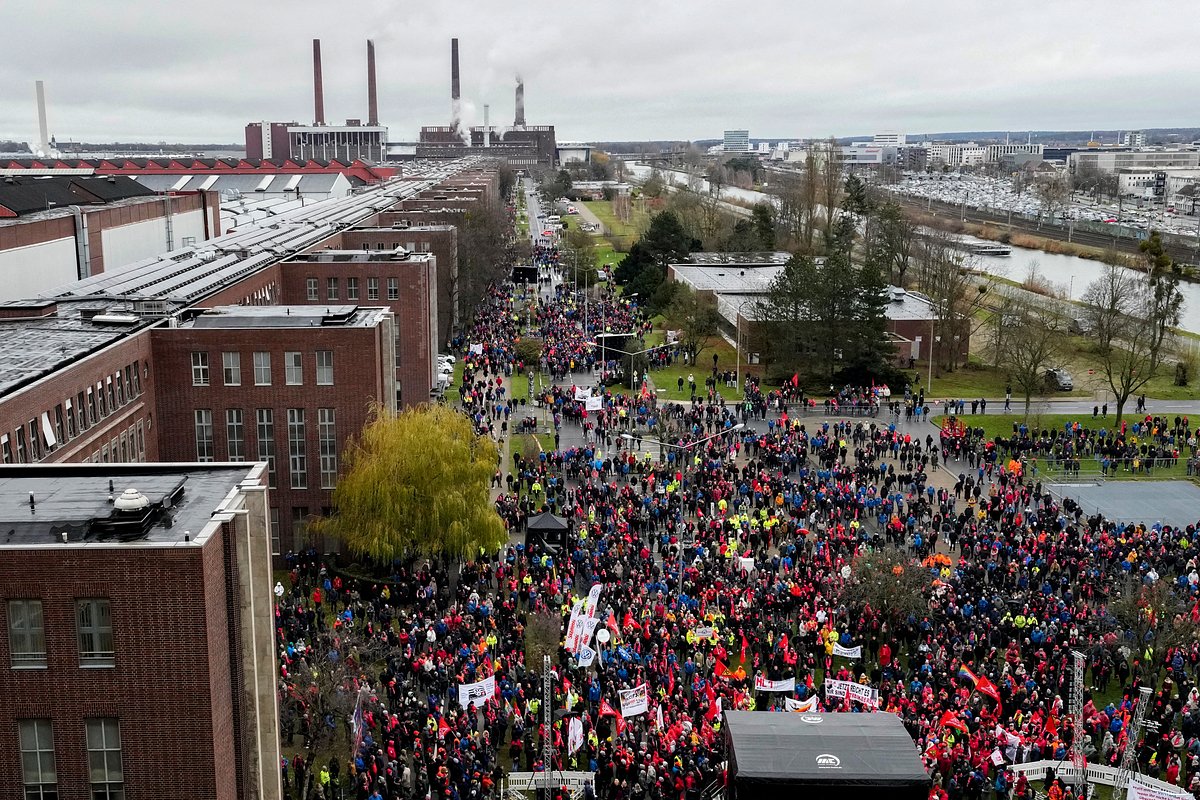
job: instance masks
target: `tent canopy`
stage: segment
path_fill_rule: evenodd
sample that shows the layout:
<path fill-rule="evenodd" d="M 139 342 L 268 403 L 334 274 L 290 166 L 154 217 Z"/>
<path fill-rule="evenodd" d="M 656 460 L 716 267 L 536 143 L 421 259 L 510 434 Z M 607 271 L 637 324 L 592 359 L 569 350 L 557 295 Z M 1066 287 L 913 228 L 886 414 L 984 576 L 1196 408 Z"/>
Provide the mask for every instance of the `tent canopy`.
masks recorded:
<path fill-rule="evenodd" d="M 925 800 L 931 784 L 912 740 L 900 719 L 891 713 L 805 713 L 727 712 L 725 716 L 730 758 L 729 797 L 741 799 L 763 796 L 782 787 L 810 787 L 837 790 L 839 800 L 857 800 L 858 796 L 878 798 L 880 789 L 889 790 L 889 800 Z"/>
<path fill-rule="evenodd" d="M 541 532 L 545 531 L 566 531 L 568 528 L 568 523 L 566 519 L 555 515 L 549 512 L 544 512 L 535 516 L 531 517 L 527 520 L 527 530 Z"/>

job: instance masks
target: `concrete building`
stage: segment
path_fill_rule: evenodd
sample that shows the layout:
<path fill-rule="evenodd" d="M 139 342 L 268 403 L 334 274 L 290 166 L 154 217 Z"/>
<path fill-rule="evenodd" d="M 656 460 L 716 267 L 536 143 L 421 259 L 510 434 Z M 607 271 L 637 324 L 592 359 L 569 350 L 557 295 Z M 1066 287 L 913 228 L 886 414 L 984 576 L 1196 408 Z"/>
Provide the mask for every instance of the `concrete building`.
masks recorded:
<path fill-rule="evenodd" d="M 209 428 L 210 417 L 197 418 L 197 411 L 211 410 L 212 458 L 231 458 L 230 428 L 235 431 L 233 453 L 244 447 L 246 458 L 258 458 L 257 410 L 272 409 L 277 457 L 290 456 L 286 414 L 302 408 L 309 488 L 291 495 L 291 470 L 276 469 L 287 481 L 273 504 L 274 540 L 286 549 L 297 541 L 299 507 L 315 514 L 329 501 L 320 479 L 321 436 L 321 409 L 332 409 L 338 459 L 346 438 L 357 431 L 369 402 L 409 406 L 428 400 L 436 374 L 438 250 L 452 247 L 445 231 L 427 231 L 428 252 L 365 249 L 383 217 L 406 199 L 430 191 L 458 192 L 463 204 L 480 202 L 480 188 L 497 186 L 491 172 L 472 163 L 414 164 L 409 178 L 369 188 L 346 198 L 290 206 L 264 219 L 244 222 L 236 231 L 131 264 L 120 273 L 102 273 L 34 298 L 0 303 L 0 458 L 4 464 L 152 462 L 167 458 L 195 460 Z M 254 384 L 256 353 L 269 353 L 270 386 Z M 301 384 L 288 383 L 287 354 L 299 353 Z M 234 408 L 243 410 L 240 430 L 236 418 L 220 417 Z M 419 240 L 416 231 L 397 240 L 402 246 Z M 225 369 L 240 377 L 226 386 Z M 331 368 L 334 384 L 320 383 Z"/>
<path fill-rule="evenodd" d="M 591 164 L 591 146 L 586 144 L 573 142 L 558 142 L 556 148 L 556 157 L 559 164 L 565 165 L 575 162 L 586 164 Z"/>
<path fill-rule="evenodd" d="M 723 151 L 727 153 L 744 153 L 750 151 L 749 130 L 725 130 L 723 137 Z"/>
<path fill-rule="evenodd" d="M 1140 148 L 1146 146 L 1146 137 L 1144 131 L 1129 131 L 1123 133 L 1120 142 L 1122 146 L 1134 148 Z"/>
<path fill-rule="evenodd" d="M 998 144 L 986 145 L 984 159 L 985 163 L 995 164 L 1001 162 L 1005 156 L 1024 155 L 1035 155 L 1039 161 L 1042 157 L 1044 152 L 1044 145 L 1028 143 L 1029 144 Z"/>
<path fill-rule="evenodd" d="M 219 205 L 216 194 L 206 191 L 159 195 L 125 176 L 58 176 L 39 178 L 10 175 L 0 180 L 0 301 L 30 296 L 91 275 L 117 272 L 136 261 L 161 252 L 210 239 L 219 233 Z"/>
<path fill-rule="evenodd" d="M 877 133 L 873 136 L 872 143 L 877 146 L 894 147 L 903 147 L 906 143 L 906 135 L 902 133 Z"/>
<path fill-rule="evenodd" d="M 1068 167 L 1072 173 L 1090 169 L 1102 172 L 1113 173 L 1123 169 L 1139 169 L 1194 168 L 1200 165 L 1200 152 L 1179 150 L 1140 150 L 1132 151 L 1092 150 L 1088 149 L 1069 154 Z"/>
<path fill-rule="evenodd" d="M 7 533 L 0 545 L 0 608 L 8 635 L 0 639 L 0 749 L 0 783 L 9 797 L 65 798 L 204 797 L 217 800 L 272 799 L 282 797 L 271 564 L 265 467 L 260 464 L 102 465 L 7 466 L 0 474 L 0 525 Z"/>

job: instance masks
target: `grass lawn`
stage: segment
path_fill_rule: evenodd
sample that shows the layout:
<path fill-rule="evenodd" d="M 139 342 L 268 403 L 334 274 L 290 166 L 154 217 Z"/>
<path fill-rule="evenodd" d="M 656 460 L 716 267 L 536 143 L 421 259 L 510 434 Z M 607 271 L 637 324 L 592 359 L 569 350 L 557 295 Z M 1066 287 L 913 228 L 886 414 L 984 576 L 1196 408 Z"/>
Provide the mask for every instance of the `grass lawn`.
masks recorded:
<path fill-rule="evenodd" d="M 610 201 L 602 200 L 598 201 L 584 201 L 584 205 L 595 214 L 608 232 L 609 238 L 627 248 L 634 243 L 649 224 L 649 214 L 639 212 L 635 206 L 631 211 L 630 221 L 626 222 L 619 220 L 615 215 Z"/>
<path fill-rule="evenodd" d="M 447 389 L 445 393 L 446 402 L 454 404 L 461 404 L 461 392 L 462 378 L 465 364 L 463 359 L 460 355 L 454 362 L 451 385 Z"/>
<path fill-rule="evenodd" d="M 1066 414 L 1040 414 L 1031 410 L 1028 420 L 1021 414 L 998 414 L 972 415 L 968 413 L 961 418 L 968 427 L 983 428 L 987 437 L 992 440 L 998 436 L 1008 437 L 1012 435 L 1013 425 L 1025 422 L 1030 429 L 1044 429 L 1063 430 L 1066 424 L 1078 421 L 1091 430 L 1110 429 L 1120 424 L 1114 414 L 1094 419 L 1090 415 Z M 1181 458 L 1176 465 L 1154 468 L 1152 472 L 1133 474 L 1122 469 L 1114 473 L 1110 471 L 1109 477 L 1117 479 L 1143 479 L 1148 480 L 1187 479 L 1185 459 Z M 1100 463 L 1089 457 L 1082 460 L 1080 476 L 1100 476 Z M 1043 460 L 1039 460 L 1038 469 L 1040 475 L 1052 476 L 1058 469 L 1049 467 Z M 1131 425 L 1140 419 L 1137 415 L 1125 414 L 1126 425 Z M 933 417 L 933 424 L 940 426 L 945 417 L 938 415 Z M 935 410 L 931 404 L 931 411 Z"/>

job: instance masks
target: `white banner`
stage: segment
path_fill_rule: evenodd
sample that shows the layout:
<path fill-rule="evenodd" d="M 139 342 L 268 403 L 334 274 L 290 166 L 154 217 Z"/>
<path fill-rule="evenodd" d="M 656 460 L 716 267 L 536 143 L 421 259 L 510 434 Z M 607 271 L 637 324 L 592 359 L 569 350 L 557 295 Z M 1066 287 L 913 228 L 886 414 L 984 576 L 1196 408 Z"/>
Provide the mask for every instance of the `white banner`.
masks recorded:
<path fill-rule="evenodd" d="M 744 570 L 748 572 L 751 572 L 755 570 L 755 562 L 753 557 L 743 557 L 739 556 L 738 559 L 739 570 Z"/>
<path fill-rule="evenodd" d="M 592 397 L 592 389 L 589 387 L 576 386 L 574 390 L 574 399 L 577 401 L 584 401 Z"/>
<path fill-rule="evenodd" d="M 569 620 L 566 634 L 564 639 L 565 645 L 565 649 L 569 652 L 574 652 L 577 650 L 581 624 L 583 615 L 584 601 L 580 599 L 574 603 Z"/>
<path fill-rule="evenodd" d="M 813 696 L 804 701 L 796 700 L 792 698 L 785 698 L 785 704 L 786 710 L 790 712 L 812 712 L 817 710 L 817 697 Z"/>
<path fill-rule="evenodd" d="M 862 646 L 860 645 L 851 648 L 843 647 L 840 643 L 835 643 L 833 649 L 833 656 L 844 657 L 854 659 L 860 659 L 862 655 Z"/>
<path fill-rule="evenodd" d="M 784 680 L 771 680 L 762 675 L 756 675 L 754 685 L 755 691 L 774 692 L 791 692 L 795 690 L 795 677 Z"/>
<path fill-rule="evenodd" d="M 1179 788 L 1166 785 L 1152 785 L 1144 782 L 1137 776 L 1133 776 L 1128 787 L 1128 800 L 1193 800 L 1192 795 Z"/>
<path fill-rule="evenodd" d="M 1004 756 L 998 747 L 992 751 L 990 758 L 992 762 L 995 766 L 1001 766 L 1004 762 Z"/>
<path fill-rule="evenodd" d="M 480 708 L 489 700 L 493 698 L 496 692 L 494 676 L 490 676 L 481 681 L 469 684 L 460 684 L 458 688 L 458 694 L 460 706 L 465 708 L 472 704 Z"/>
<path fill-rule="evenodd" d="M 473 354 L 479 355 L 483 353 L 483 344 L 479 343 L 475 344 L 471 344 L 469 347 L 469 352 Z"/>
<path fill-rule="evenodd" d="M 604 585 L 602 584 L 594 584 L 589 591 L 585 606 L 585 614 L 588 618 L 596 616 L 596 610 L 598 605 L 598 601 Z"/>
<path fill-rule="evenodd" d="M 577 664 L 582 668 L 591 666 L 595 659 L 596 655 L 596 651 L 587 646 L 583 644 L 576 655 Z"/>
<path fill-rule="evenodd" d="M 622 716 L 627 718 L 648 712 L 648 684 L 642 684 L 632 689 L 619 691 Z"/>
<path fill-rule="evenodd" d="M 568 729 L 568 755 L 573 754 L 581 748 L 584 740 L 584 736 L 583 723 L 579 717 L 572 717 L 569 722 Z"/>
<path fill-rule="evenodd" d="M 847 697 L 851 700 L 873 708 L 879 708 L 879 697 L 878 690 L 852 682 L 830 679 L 826 679 L 825 684 L 827 697 L 842 699 Z"/>
<path fill-rule="evenodd" d="M 600 411 L 603 407 L 603 398 L 599 397 L 588 397 L 585 401 L 585 409 L 588 411 Z"/>
<path fill-rule="evenodd" d="M 703 641 L 703 640 L 716 639 L 717 635 L 715 628 L 711 626 L 701 626 L 694 629 L 693 634 L 696 639 Z"/>

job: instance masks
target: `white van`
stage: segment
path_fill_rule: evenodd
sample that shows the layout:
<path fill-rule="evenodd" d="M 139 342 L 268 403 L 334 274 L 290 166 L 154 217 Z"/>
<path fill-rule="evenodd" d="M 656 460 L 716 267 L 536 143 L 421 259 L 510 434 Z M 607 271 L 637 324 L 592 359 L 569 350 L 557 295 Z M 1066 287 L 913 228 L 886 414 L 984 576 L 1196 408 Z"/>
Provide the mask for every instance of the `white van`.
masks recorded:
<path fill-rule="evenodd" d="M 546 218 L 546 223 L 549 225 L 558 225 L 561 221 L 561 217 L 556 214 L 555 215 L 551 215 Z"/>

